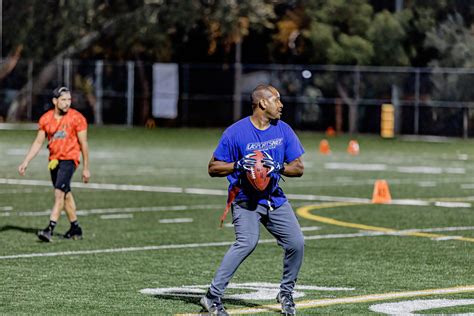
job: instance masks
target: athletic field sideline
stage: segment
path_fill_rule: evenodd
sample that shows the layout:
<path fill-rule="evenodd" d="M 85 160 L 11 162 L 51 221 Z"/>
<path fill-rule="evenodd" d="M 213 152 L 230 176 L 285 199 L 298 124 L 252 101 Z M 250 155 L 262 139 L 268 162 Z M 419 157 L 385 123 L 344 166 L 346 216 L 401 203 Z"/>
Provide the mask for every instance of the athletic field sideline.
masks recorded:
<path fill-rule="evenodd" d="M 16 170 L 35 136 L 35 130 L 0 130 L 0 313 L 11 314 L 31 313 L 64 314 L 200 314 L 199 298 L 205 291 L 224 253 L 233 240 L 233 231 L 229 216 L 223 228 L 219 228 L 219 217 L 225 205 L 227 188 L 226 178 L 210 178 L 207 174 L 207 164 L 222 131 L 218 129 L 154 129 L 106 127 L 102 128 L 90 127 L 89 134 L 92 179 L 90 184 L 80 184 L 80 172 L 75 173 L 73 188 L 85 237 L 82 241 L 63 240 L 60 235 L 68 229 L 66 217 L 62 216 L 51 244 L 38 242 L 35 233 L 47 223 L 52 200 L 46 149 L 30 164 L 26 177 L 20 177 Z M 286 180 L 282 185 L 297 213 L 305 236 L 305 257 L 294 297 L 300 314 L 463 314 L 474 313 L 474 162 L 474 144 L 472 140 L 429 138 L 404 138 L 385 140 L 377 136 L 357 136 L 361 153 L 355 157 L 345 152 L 350 139 L 347 134 L 328 139 L 332 153 L 326 156 L 319 153 L 319 142 L 326 136 L 317 133 L 297 132 L 306 150 L 304 157 L 305 173 L 302 178 Z M 262 229 L 260 245 L 237 272 L 229 287 L 224 303 L 231 314 L 279 314 L 275 298 L 280 280 L 282 253 L 272 236 Z M 387 180 L 392 199 L 392 204 L 371 204 L 374 182 L 379 179 Z"/>

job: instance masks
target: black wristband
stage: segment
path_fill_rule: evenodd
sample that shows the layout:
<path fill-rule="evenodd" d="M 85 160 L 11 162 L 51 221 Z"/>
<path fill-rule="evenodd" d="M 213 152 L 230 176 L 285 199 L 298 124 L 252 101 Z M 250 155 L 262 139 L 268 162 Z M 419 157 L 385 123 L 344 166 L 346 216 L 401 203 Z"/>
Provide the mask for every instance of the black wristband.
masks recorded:
<path fill-rule="evenodd" d="M 279 173 L 279 174 L 283 174 L 283 173 L 285 169 L 285 167 L 283 163 L 281 170 L 280 168 Z"/>

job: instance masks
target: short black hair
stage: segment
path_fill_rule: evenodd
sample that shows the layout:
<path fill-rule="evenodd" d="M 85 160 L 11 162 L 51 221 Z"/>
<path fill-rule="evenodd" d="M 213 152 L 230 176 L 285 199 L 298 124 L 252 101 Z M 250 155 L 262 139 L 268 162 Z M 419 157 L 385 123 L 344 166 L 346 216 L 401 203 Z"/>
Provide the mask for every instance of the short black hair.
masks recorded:
<path fill-rule="evenodd" d="M 68 88 L 64 86 L 60 87 L 59 87 L 53 90 L 53 98 L 58 98 L 64 93 L 70 93 L 70 92 L 69 88 Z"/>
<path fill-rule="evenodd" d="M 259 100 L 265 99 L 271 97 L 272 93 L 272 89 L 276 90 L 273 86 L 266 84 L 259 84 L 253 91 L 251 95 L 251 97 L 252 109 L 253 109 L 259 105 L 257 104 L 261 101 Z"/>

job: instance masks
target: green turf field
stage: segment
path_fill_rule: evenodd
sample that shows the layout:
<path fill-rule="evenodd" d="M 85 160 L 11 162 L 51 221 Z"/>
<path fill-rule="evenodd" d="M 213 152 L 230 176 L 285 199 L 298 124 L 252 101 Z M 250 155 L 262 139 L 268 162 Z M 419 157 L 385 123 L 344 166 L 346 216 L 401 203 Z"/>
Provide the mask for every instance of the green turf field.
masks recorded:
<path fill-rule="evenodd" d="M 80 172 L 75 173 L 73 188 L 85 237 L 82 241 L 62 240 L 59 235 L 69 229 L 65 215 L 58 224 L 53 244 L 39 242 L 34 233 L 46 225 L 53 200 L 48 171 L 46 149 L 30 164 L 26 177 L 20 177 L 16 170 L 35 136 L 35 131 L 0 131 L 0 314 L 196 314 L 200 312 L 199 301 L 234 236 L 232 226 L 218 227 L 218 219 L 225 205 L 227 182 L 225 178 L 209 178 L 206 165 L 223 130 L 91 128 L 89 134 L 92 179 L 89 185 L 80 184 Z M 282 185 L 299 217 L 306 239 L 305 257 L 295 294 L 298 314 L 389 314 L 395 311 L 419 313 L 469 313 L 474 311 L 474 141 L 455 139 L 444 141 L 383 140 L 376 136 L 358 136 L 361 154 L 353 157 L 346 153 L 349 136 L 329 138 L 332 155 L 319 155 L 318 146 L 323 134 L 298 132 L 307 153 L 304 155 L 305 173 L 302 178 L 287 179 Z M 228 290 L 224 304 L 230 313 L 279 314 L 275 300 L 281 273 L 282 252 L 270 235 L 262 228 L 260 245 L 238 270 Z M 394 202 L 390 205 L 369 204 L 376 179 L 386 179 Z"/>

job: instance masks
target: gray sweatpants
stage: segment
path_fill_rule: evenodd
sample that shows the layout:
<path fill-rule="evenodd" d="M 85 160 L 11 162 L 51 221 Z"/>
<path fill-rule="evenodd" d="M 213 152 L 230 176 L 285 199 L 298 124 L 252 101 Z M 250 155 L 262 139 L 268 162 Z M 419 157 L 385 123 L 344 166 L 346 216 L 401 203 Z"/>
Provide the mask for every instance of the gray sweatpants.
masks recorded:
<path fill-rule="evenodd" d="M 276 238 L 279 245 L 283 247 L 284 251 L 283 266 L 283 274 L 280 289 L 282 293 L 292 293 L 302 263 L 304 252 L 304 238 L 299 224 L 291 206 L 287 201 L 281 206 L 271 211 L 266 207 L 259 204 L 255 210 L 248 210 L 234 203 L 232 206 L 232 213 L 236 239 L 235 243 L 231 246 L 225 255 L 214 277 L 209 290 L 210 294 L 216 297 L 222 297 L 229 282 L 239 266 L 253 251 L 256 247 L 259 239 L 260 227 L 260 222 Z"/>

